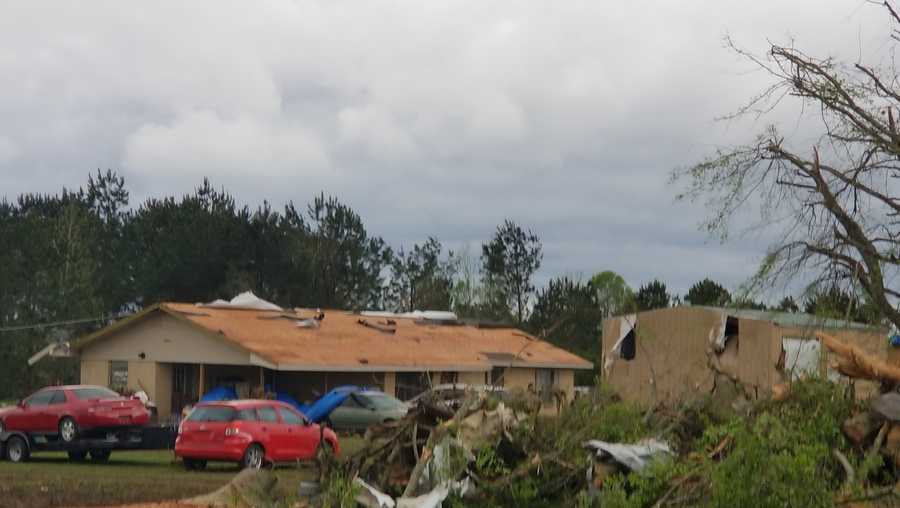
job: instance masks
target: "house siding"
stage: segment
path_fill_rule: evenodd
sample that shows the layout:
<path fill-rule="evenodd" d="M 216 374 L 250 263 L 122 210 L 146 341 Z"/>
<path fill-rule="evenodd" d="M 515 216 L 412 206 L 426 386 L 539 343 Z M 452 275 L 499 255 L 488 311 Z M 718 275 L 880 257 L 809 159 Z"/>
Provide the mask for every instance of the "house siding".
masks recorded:
<path fill-rule="evenodd" d="M 202 363 L 228 365 L 248 365 L 250 357 L 249 353 L 181 320 L 165 314 L 157 313 L 131 326 L 117 331 L 112 334 L 84 347 L 81 353 L 82 360 L 101 360 L 136 361 L 141 359 L 139 355 L 143 354 L 145 361 L 173 363 Z"/>
<path fill-rule="evenodd" d="M 81 360 L 80 383 L 103 386 L 107 386 L 109 382 L 109 362 L 106 360 Z"/>
<path fill-rule="evenodd" d="M 721 323 L 721 311 L 705 308 L 694 308 L 685 306 L 639 313 L 637 318 L 636 351 L 634 360 L 614 359 L 611 368 L 602 370 L 601 382 L 607 384 L 624 399 L 645 404 L 667 403 L 675 404 L 683 400 L 712 392 L 717 374 L 709 367 L 710 331 Z M 735 374 L 751 396 L 764 397 L 769 395 L 773 386 L 783 380 L 776 367 L 781 353 L 783 337 L 814 337 L 818 329 L 812 328 L 782 327 L 771 321 L 739 318 L 736 355 L 729 360 Z M 889 358 L 883 333 L 875 330 L 827 329 L 827 333 L 845 341 L 858 345 L 868 352 L 883 358 Z M 618 339 L 621 317 L 604 320 L 601 342 L 603 356 L 607 355 Z M 823 357 L 823 371 L 829 358 L 827 354 Z"/>

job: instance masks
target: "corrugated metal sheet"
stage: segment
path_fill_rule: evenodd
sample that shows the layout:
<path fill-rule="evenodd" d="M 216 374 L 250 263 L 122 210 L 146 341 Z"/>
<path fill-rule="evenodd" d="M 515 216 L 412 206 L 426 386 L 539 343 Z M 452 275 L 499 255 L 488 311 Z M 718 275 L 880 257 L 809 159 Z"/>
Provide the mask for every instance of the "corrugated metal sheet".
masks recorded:
<path fill-rule="evenodd" d="M 719 311 L 740 319 L 750 319 L 770 322 L 778 326 L 785 327 L 811 328 L 818 329 L 848 329 L 869 330 L 879 328 L 867 324 L 818 316 L 805 313 L 791 313 L 767 310 L 740 309 L 705 306 L 692 306 L 688 307 Z"/>

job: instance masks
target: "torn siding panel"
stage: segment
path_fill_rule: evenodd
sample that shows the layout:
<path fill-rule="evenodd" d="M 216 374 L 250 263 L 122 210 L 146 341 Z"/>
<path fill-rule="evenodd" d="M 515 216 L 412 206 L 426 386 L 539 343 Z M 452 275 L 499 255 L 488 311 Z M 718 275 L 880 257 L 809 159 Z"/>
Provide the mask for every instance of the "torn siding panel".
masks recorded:
<path fill-rule="evenodd" d="M 708 367 L 706 353 L 709 348 L 709 331 L 719 320 L 717 313 L 706 309 L 686 307 L 678 307 L 641 313 L 638 317 L 635 358 L 631 361 L 617 360 L 609 371 L 604 373 L 604 378 L 623 398 L 647 404 L 658 402 L 673 403 L 699 392 L 709 393 L 713 385 L 713 375 Z M 605 352 L 612 345 L 609 337 L 614 336 L 619 324 L 617 319 L 604 324 Z"/>
<path fill-rule="evenodd" d="M 772 327 L 770 323 L 762 321 L 747 319 L 738 319 L 739 333 L 738 354 L 739 362 L 739 381 L 744 384 L 749 394 L 755 396 L 768 391 L 772 385 L 771 375 L 774 370 L 775 362 L 770 359 L 771 355 Z"/>
<path fill-rule="evenodd" d="M 818 377 L 823 375 L 822 351 L 821 344 L 818 340 L 812 339 L 794 337 L 782 336 L 782 347 L 785 353 L 784 371 L 791 380 L 795 380 L 812 377 Z"/>
<path fill-rule="evenodd" d="M 861 329 L 844 330 L 834 329 L 829 329 L 828 334 L 846 343 L 856 345 L 866 353 L 881 359 L 890 360 L 894 349 L 887 342 L 888 330 L 875 328 L 867 330 Z M 858 379 L 853 381 L 856 398 L 865 399 L 879 392 L 879 386 L 877 382 Z M 797 337 L 813 337 L 816 331 L 807 327 L 778 327 L 780 336 Z M 823 368 L 827 376 L 830 366 L 836 363 L 839 357 L 826 349 L 823 353 Z M 850 383 L 849 379 L 844 376 L 838 376 L 839 382 Z"/>

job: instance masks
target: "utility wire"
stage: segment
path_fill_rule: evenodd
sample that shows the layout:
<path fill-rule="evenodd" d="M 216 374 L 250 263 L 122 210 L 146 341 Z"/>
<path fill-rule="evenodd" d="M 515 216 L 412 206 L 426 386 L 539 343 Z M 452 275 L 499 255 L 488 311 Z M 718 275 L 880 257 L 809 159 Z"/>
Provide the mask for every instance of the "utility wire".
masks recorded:
<path fill-rule="evenodd" d="M 84 318 L 46 323 L 4 327 L 0 327 L 0 333 L 35 329 L 59 327 L 66 326 L 117 319 L 131 315 L 133 313 L 123 313 L 121 314 L 97 318 Z"/>

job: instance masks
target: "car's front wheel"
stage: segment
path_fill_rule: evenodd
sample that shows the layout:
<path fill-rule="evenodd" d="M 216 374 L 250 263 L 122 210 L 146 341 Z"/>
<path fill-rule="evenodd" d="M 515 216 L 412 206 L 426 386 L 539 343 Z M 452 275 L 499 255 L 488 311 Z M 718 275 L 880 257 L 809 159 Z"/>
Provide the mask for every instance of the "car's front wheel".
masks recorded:
<path fill-rule="evenodd" d="M 242 468 L 251 469 L 260 469 L 264 462 L 265 454 L 263 448 L 259 444 L 253 443 L 247 447 L 241 461 Z"/>
<path fill-rule="evenodd" d="M 29 455 L 29 451 L 28 446 L 24 439 L 18 436 L 13 436 L 8 441 L 6 445 L 6 453 L 8 460 L 15 463 L 27 461 Z"/>
<path fill-rule="evenodd" d="M 59 437 L 63 442 L 70 443 L 76 440 L 78 436 L 78 427 L 74 419 L 70 417 L 63 417 L 59 423 Z"/>

